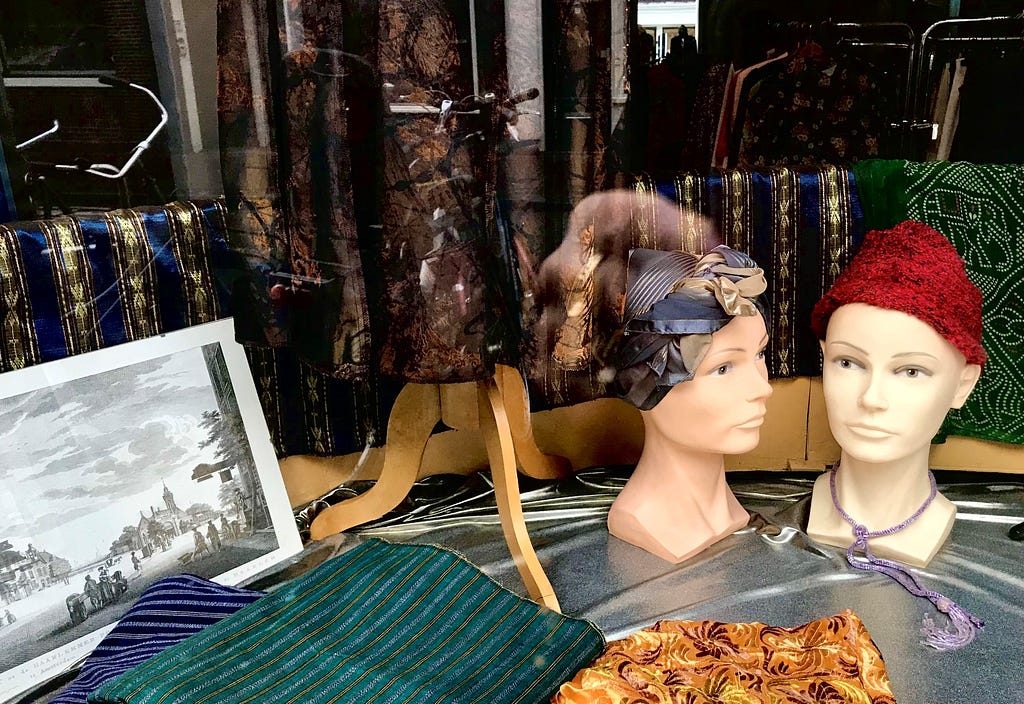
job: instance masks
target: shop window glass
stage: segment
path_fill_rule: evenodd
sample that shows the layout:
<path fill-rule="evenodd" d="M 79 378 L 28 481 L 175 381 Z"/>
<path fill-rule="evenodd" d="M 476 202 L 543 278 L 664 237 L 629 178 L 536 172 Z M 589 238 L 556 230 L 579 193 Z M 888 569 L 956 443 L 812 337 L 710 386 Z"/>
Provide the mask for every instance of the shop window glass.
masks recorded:
<path fill-rule="evenodd" d="M 80 2 L 73 0 L 43 0 L 27 2 L 8 2 L 0 14 L 0 34 L 3 46 L 4 74 L 9 75 L 44 73 L 61 73 L 94 72 L 110 70 L 113 66 L 108 48 L 108 28 L 105 22 L 103 4 L 96 2 Z"/>

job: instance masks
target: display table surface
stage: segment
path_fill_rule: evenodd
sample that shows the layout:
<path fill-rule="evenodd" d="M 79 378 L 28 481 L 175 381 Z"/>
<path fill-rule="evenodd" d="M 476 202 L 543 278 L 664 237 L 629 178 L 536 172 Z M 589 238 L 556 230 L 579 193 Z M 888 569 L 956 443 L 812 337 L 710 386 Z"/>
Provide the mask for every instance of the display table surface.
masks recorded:
<path fill-rule="evenodd" d="M 752 518 L 749 526 L 678 566 L 665 562 L 609 535 L 605 525 L 607 510 L 628 475 L 628 468 L 589 469 L 555 484 L 522 478 L 523 503 L 532 541 L 566 614 L 593 620 L 611 641 L 664 619 L 755 621 L 789 628 L 851 608 L 859 615 L 884 657 L 896 699 L 901 704 L 940 704 L 1024 701 L 1024 544 L 1008 539 L 1007 529 L 1024 520 L 1024 484 L 1018 477 L 938 472 L 939 490 L 956 503 L 959 512 L 950 539 L 927 569 L 916 570 L 928 587 L 944 593 L 987 622 L 978 640 L 958 652 L 939 653 L 919 643 L 922 616 L 937 615 L 929 602 L 913 597 L 885 576 L 848 567 L 844 550 L 815 544 L 803 532 L 814 476 L 789 473 L 730 473 L 729 482 Z M 373 536 L 393 541 L 435 544 L 457 550 L 513 592 L 527 595 L 503 538 L 487 475 L 436 475 L 417 483 L 405 504 L 373 526 L 308 544 L 301 555 L 262 575 L 248 586 L 270 589 Z"/>
<path fill-rule="evenodd" d="M 803 532 L 814 475 L 767 473 L 730 473 L 730 485 L 752 517 L 751 524 L 692 559 L 675 566 L 608 535 L 605 524 L 608 507 L 628 475 L 628 468 L 587 470 L 557 484 L 523 482 L 523 503 L 533 543 L 566 614 L 593 620 L 611 641 L 663 619 L 693 619 L 735 622 L 757 621 L 789 628 L 851 608 L 859 615 L 884 656 L 896 699 L 902 704 L 1024 701 L 1024 544 L 1008 539 L 1007 529 L 1024 520 L 1024 483 L 1011 476 L 938 473 L 939 489 L 959 507 L 950 539 L 927 569 L 915 570 L 930 588 L 948 595 L 987 623 L 978 640 L 958 652 L 939 653 L 919 643 L 922 616 L 939 616 L 926 600 L 914 598 L 885 576 L 848 567 L 844 550 L 816 544 Z M 373 527 L 308 549 L 307 561 L 346 547 L 371 534 L 388 540 L 433 543 L 457 550 L 510 589 L 526 595 L 506 548 L 485 475 L 432 477 L 417 484 L 406 505 Z"/>

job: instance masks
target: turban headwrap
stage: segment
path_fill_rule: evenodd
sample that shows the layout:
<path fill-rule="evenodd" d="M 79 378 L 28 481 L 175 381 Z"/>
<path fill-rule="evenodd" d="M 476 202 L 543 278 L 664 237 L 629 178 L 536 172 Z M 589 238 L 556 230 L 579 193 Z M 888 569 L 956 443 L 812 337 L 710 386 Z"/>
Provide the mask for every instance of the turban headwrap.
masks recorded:
<path fill-rule="evenodd" d="M 764 302 L 759 298 L 767 288 L 763 272 L 751 258 L 724 245 L 720 245 L 702 257 L 680 251 L 631 250 L 628 261 L 624 318 L 624 342 L 617 367 L 616 382 L 620 396 L 642 410 L 650 410 L 677 384 L 691 379 L 711 344 L 711 335 L 723 327 L 734 317 L 761 314 L 768 321 Z"/>
<path fill-rule="evenodd" d="M 818 339 L 825 339 L 829 318 L 842 305 L 860 303 L 905 313 L 926 323 L 964 355 L 969 364 L 985 365 L 986 353 L 982 345 L 982 293 L 967 276 L 963 262 L 953 245 L 941 234 L 927 225 L 907 220 L 890 230 L 868 232 L 858 252 L 831 288 L 816 305 L 812 313 L 811 327 Z"/>

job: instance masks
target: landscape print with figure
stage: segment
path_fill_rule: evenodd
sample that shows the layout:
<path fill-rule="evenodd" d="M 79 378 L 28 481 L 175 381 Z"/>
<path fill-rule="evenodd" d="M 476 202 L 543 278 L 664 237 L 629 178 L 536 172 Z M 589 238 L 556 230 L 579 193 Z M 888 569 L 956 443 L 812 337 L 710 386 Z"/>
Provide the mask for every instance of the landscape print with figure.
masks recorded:
<path fill-rule="evenodd" d="M 253 454 L 220 343 L 213 342 L 0 399 L 0 674 L 0 695 L 13 668 L 43 657 L 85 636 L 117 621 L 147 586 L 165 576 L 186 572 L 209 578 L 238 573 L 222 582 L 238 583 L 247 565 L 267 567 L 265 557 L 281 551 L 283 539 L 292 554 L 299 548 L 293 525 L 275 528 L 271 506 Z M 274 501 L 288 501 L 276 486 Z"/>

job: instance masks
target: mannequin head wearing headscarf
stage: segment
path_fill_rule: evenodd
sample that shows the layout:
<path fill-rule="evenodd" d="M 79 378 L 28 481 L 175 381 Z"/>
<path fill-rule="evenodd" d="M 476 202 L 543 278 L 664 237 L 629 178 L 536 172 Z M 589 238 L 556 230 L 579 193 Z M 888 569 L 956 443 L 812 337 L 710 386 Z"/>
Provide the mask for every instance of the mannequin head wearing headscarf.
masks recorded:
<path fill-rule="evenodd" d="M 762 297 L 767 285 L 763 272 L 751 258 L 724 245 L 720 245 L 702 257 L 679 251 L 667 252 L 636 248 L 629 253 L 622 347 L 615 381 L 620 396 L 643 411 L 652 410 L 676 384 L 690 381 L 712 344 L 712 335 L 738 316 L 763 316 L 767 328 L 767 313 Z"/>
<path fill-rule="evenodd" d="M 628 264 L 624 319 L 615 381 L 621 396 L 640 409 L 644 428 L 644 448 L 631 477 L 609 510 L 608 524 L 611 534 L 672 562 L 684 560 L 748 523 L 749 516 L 724 481 L 724 456 L 746 453 L 757 446 L 771 391 L 763 352 L 768 341 L 766 316 L 761 297 L 766 287 L 764 273 L 748 256 L 721 245 L 701 257 L 679 251 L 631 250 Z"/>

